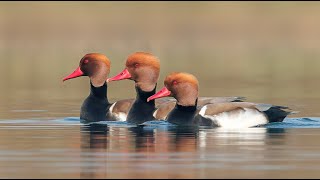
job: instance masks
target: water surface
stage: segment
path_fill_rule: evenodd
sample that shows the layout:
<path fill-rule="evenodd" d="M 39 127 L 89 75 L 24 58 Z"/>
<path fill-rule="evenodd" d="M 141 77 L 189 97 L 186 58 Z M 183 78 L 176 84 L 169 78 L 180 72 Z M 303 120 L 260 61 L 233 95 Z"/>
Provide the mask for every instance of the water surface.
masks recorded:
<path fill-rule="evenodd" d="M 210 128 L 190 129 L 167 126 L 165 122 L 155 123 L 151 126 L 137 127 L 128 126 L 124 123 L 104 122 L 88 124 L 81 124 L 78 116 L 60 119 L 46 120 L 35 119 L 25 120 L 0 120 L 0 130 L 0 178 L 265 178 L 289 178 L 318 177 L 320 173 L 320 146 L 319 137 L 320 118 L 287 118 L 284 122 L 270 124 L 265 127 L 231 130 L 219 128 Z"/>

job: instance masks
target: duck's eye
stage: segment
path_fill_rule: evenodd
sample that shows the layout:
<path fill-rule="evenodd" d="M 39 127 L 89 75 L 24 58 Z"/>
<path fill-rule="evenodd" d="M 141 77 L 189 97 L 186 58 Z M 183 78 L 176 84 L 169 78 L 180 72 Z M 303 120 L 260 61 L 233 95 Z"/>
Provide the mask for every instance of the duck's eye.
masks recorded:
<path fill-rule="evenodd" d="M 171 84 L 175 85 L 179 83 L 177 81 L 172 81 L 174 82 Z"/>
<path fill-rule="evenodd" d="M 90 61 L 87 59 L 86 59 L 82 62 L 85 64 L 86 64 Z"/>
<path fill-rule="evenodd" d="M 137 69 L 140 65 L 139 63 L 135 63 L 134 65 Z"/>

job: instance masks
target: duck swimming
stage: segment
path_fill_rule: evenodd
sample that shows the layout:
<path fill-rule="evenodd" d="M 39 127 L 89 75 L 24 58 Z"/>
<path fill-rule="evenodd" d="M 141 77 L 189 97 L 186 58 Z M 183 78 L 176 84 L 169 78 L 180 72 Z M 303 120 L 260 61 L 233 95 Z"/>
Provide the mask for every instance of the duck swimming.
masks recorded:
<path fill-rule="evenodd" d="M 106 80 L 110 72 L 110 68 L 111 64 L 109 59 L 105 55 L 98 53 L 89 53 L 84 56 L 80 61 L 79 66 L 74 72 L 64 78 L 63 77 L 63 81 L 69 80 L 75 78 L 83 76 L 88 76 L 90 80 L 90 93 L 88 97 L 84 101 L 81 107 L 80 114 L 80 119 L 88 122 L 105 121 L 121 121 L 126 119 L 126 116 L 132 104 L 134 99 L 126 99 L 118 101 L 114 103 L 109 103 L 107 95 L 107 85 Z"/>
<path fill-rule="evenodd" d="M 266 124 L 270 122 L 281 122 L 287 115 L 291 114 L 287 107 L 281 106 L 276 106 L 268 104 L 262 104 L 247 102 L 226 102 L 212 103 L 205 105 L 198 105 L 198 81 L 196 77 L 189 73 L 175 72 L 170 74 L 165 78 L 164 83 L 165 87 L 155 94 L 149 97 L 146 101 L 151 101 L 155 99 L 168 96 L 171 96 L 178 100 L 173 110 L 172 109 L 166 118 L 168 122 L 178 125 L 195 126 L 227 127 L 225 128 L 244 128 L 257 126 Z"/>
<path fill-rule="evenodd" d="M 160 61 L 157 57 L 150 53 L 144 52 L 136 52 L 130 55 L 129 55 L 125 63 L 125 69 L 121 72 L 115 76 L 107 79 L 107 82 L 122 80 L 127 79 L 131 80 L 135 82 L 136 98 L 129 112 L 128 111 L 127 121 L 130 123 L 139 124 L 143 123 L 147 121 L 164 119 L 168 114 L 174 107 L 176 103 L 176 99 L 172 98 L 161 100 L 154 101 L 154 100 L 147 101 L 147 98 L 155 94 L 156 90 L 157 82 L 159 77 L 160 71 Z M 202 105 L 213 103 L 223 102 L 242 101 L 243 97 L 200 97 L 198 103 Z"/>

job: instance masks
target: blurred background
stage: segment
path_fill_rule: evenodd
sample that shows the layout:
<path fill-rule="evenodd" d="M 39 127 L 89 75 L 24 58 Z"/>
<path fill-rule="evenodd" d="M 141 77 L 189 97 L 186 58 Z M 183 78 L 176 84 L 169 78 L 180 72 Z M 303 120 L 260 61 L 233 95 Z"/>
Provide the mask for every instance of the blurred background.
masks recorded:
<path fill-rule="evenodd" d="M 110 77 L 122 71 L 127 55 L 137 51 L 146 51 L 152 53 L 161 59 L 161 73 L 157 89 L 162 88 L 164 76 L 173 71 L 183 71 L 193 73 L 200 81 L 200 96 L 245 96 L 250 101 L 286 105 L 301 112 L 297 116 L 320 116 L 319 108 L 320 50 L 320 2 L 171 2 L 0 2 L 0 114 L 0 119 L 6 119 L 44 117 L 50 118 L 75 116 L 79 118 L 79 110 L 82 102 L 89 93 L 89 78 L 83 77 L 62 83 L 62 78 L 72 72 L 78 65 L 79 61 L 86 53 L 95 52 L 104 53 L 112 62 Z M 135 97 L 134 85 L 132 81 L 118 81 L 110 84 L 108 94 L 110 101 L 127 98 Z"/>

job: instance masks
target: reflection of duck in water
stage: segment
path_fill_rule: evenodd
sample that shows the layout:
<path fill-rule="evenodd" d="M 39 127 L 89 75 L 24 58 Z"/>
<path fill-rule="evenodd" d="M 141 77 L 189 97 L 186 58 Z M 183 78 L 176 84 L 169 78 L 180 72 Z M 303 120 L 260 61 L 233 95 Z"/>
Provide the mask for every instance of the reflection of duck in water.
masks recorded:
<path fill-rule="evenodd" d="M 202 106 L 198 106 L 198 80 L 193 75 L 186 73 L 172 73 L 166 77 L 164 83 L 165 87 L 154 95 L 147 99 L 150 100 L 167 96 L 173 96 L 177 101 L 175 108 L 171 111 L 167 117 L 168 122 L 179 125 L 188 125 L 195 126 L 202 125 L 216 127 L 239 128 L 253 127 L 266 124 L 270 122 L 281 122 L 291 112 L 287 111 L 287 107 L 264 104 L 259 104 L 247 102 L 235 102 L 215 103 Z"/>
<path fill-rule="evenodd" d="M 107 166 L 106 164 L 107 156 L 106 151 L 108 148 L 109 144 L 108 140 L 109 128 L 107 125 L 99 124 L 82 124 L 81 127 L 81 150 L 80 154 L 81 168 L 80 178 L 90 179 L 101 178 L 105 178 L 107 174 L 106 170 Z"/>

